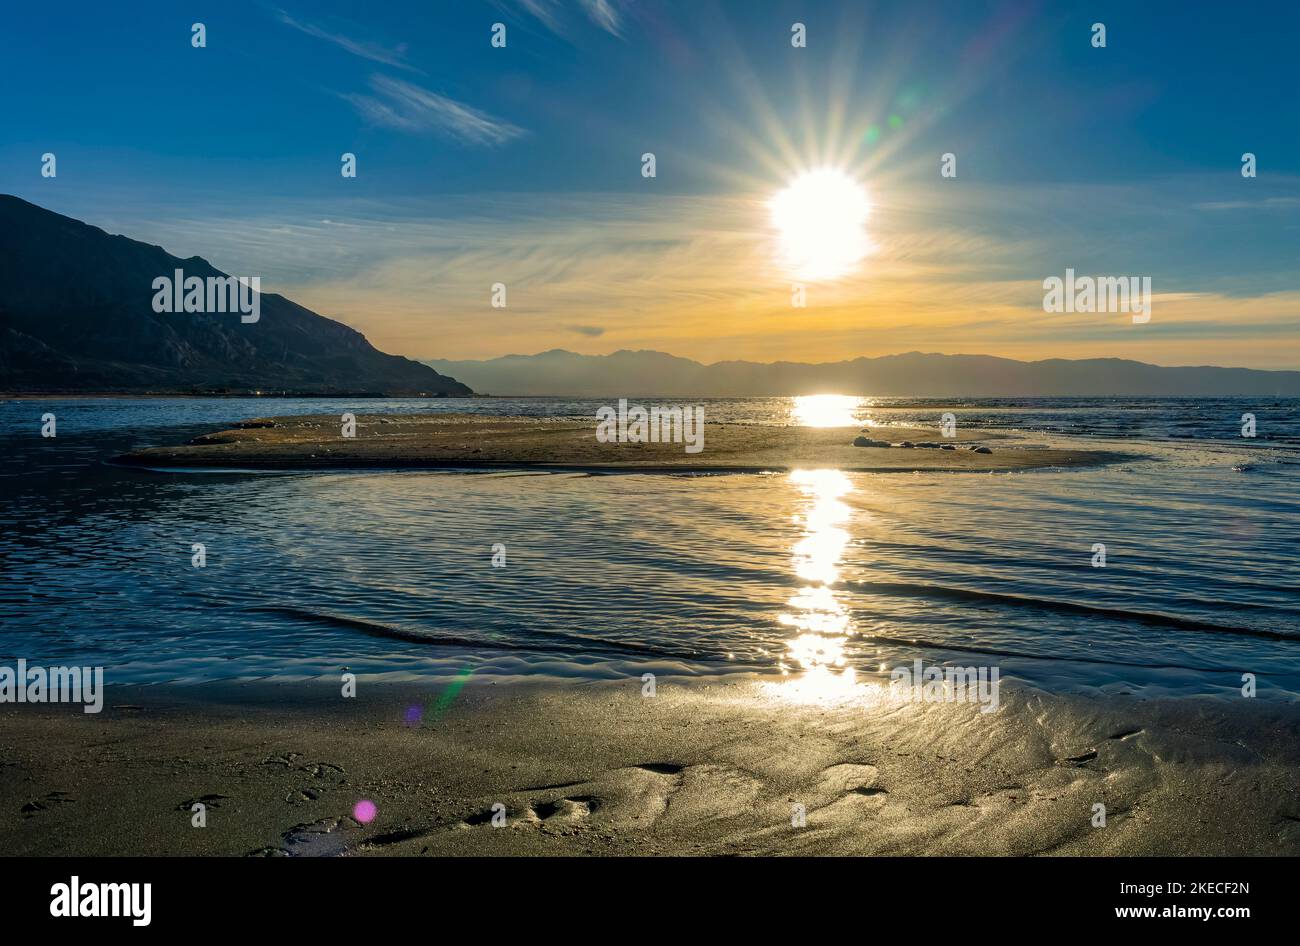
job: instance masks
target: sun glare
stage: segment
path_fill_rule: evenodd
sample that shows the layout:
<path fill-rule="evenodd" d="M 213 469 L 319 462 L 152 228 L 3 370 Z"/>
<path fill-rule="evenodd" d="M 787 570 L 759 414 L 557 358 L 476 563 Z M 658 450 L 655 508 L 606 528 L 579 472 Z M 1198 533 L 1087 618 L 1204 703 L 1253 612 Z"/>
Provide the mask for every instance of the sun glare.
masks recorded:
<path fill-rule="evenodd" d="M 772 222 L 778 233 L 779 253 L 784 265 L 797 278 L 812 280 L 830 280 L 845 275 L 854 269 L 871 249 L 864 226 L 871 207 L 864 188 L 847 174 L 832 168 L 823 168 L 802 174 L 771 199 L 770 206 Z"/>
<path fill-rule="evenodd" d="M 859 408 L 863 406 L 863 398 L 852 396 L 826 394 L 797 396 L 793 400 L 791 407 L 791 416 L 797 425 L 807 427 L 848 427 L 870 425 L 869 421 L 860 421 L 858 417 Z"/>

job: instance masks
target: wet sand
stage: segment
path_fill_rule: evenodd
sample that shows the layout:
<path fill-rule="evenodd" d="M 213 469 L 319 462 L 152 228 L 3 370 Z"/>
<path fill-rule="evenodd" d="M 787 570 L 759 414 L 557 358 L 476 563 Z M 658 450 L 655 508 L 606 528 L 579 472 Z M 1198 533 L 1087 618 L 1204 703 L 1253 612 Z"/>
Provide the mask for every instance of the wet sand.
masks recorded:
<path fill-rule="evenodd" d="M 177 445 L 137 450 L 115 459 L 120 464 L 160 469 L 374 469 L 378 468 L 471 469 L 534 468 L 595 471 L 734 472 L 785 471 L 807 467 L 869 472 L 951 471 L 999 472 L 1034 468 L 1090 466 L 1122 459 L 1123 455 L 1099 451 L 1050 449 L 979 431 L 961 430 L 949 441 L 933 428 L 828 428 L 735 424 L 705 424 L 703 450 L 687 454 L 682 443 L 601 443 L 596 439 L 595 424 L 542 418 L 444 414 L 440 415 L 357 415 L 356 437 L 344 438 L 339 415 L 260 418 Z M 858 436 L 894 443 L 888 447 L 852 445 Z"/>
<path fill-rule="evenodd" d="M 987 714 L 970 704 L 793 701 L 782 683 L 750 678 L 720 682 L 662 678 L 653 698 L 634 677 L 625 682 L 522 683 L 474 681 L 448 699 L 446 686 L 360 682 L 356 699 L 342 699 L 335 683 L 110 688 L 103 713 L 84 715 L 78 706 L 0 705 L 0 850 L 9 855 L 581 855 L 726 854 L 1199 855 L 1300 853 L 1297 706 L 1252 700 L 1142 700 L 1129 696 L 1063 698 L 1003 686 L 1000 710 Z M 350 814 L 361 798 L 375 802 L 378 815 L 365 825 Z M 207 804 L 207 827 L 191 827 L 191 804 Z M 1092 826 L 1097 803 L 1107 806 L 1106 827 Z M 806 826 L 791 825 L 796 803 L 806 808 Z M 504 805 L 505 825 L 492 825 L 493 805 Z M 416 724 L 410 707 L 425 708 Z"/>

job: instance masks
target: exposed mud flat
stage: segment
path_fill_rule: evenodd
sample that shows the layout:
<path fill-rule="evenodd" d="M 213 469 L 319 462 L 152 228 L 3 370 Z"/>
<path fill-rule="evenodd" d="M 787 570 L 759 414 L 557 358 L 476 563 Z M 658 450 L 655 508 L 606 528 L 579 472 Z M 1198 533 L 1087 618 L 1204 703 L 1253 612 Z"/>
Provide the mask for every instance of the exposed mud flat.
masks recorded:
<path fill-rule="evenodd" d="M 722 683 L 660 681 L 656 697 L 642 697 L 639 677 L 626 682 L 469 684 L 444 710 L 412 724 L 411 706 L 432 706 L 443 692 L 438 687 L 361 682 L 356 699 L 343 699 L 331 684 L 112 688 L 102 715 L 85 715 L 76 706 L 5 706 L 0 754 L 0 843 L 7 854 L 284 856 L 596 854 L 1215 855 L 1300 853 L 1297 707 L 1251 700 L 1056 697 L 1005 686 L 998 712 L 982 713 L 976 705 L 858 699 L 807 702 L 785 683 L 759 679 Z M 193 803 L 206 804 L 207 827 L 192 827 Z M 355 806 L 372 801 L 378 814 L 363 824 Z M 1098 804 L 1105 806 L 1106 826 L 1096 826 Z"/>
<path fill-rule="evenodd" d="M 115 463 L 159 469 L 491 469 L 533 467 L 565 470 L 671 472 L 760 472 L 812 468 L 870 472 L 951 471 L 1000 472 L 1034 468 L 1091 466 L 1123 459 L 1123 455 L 1104 451 L 1050 448 L 971 429 L 945 441 L 936 430 L 913 428 L 871 428 L 868 440 L 889 436 L 880 446 L 854 446 L 863 428 L 821 428 L 751 424 L 705 424 L 699 451 L 687 452 L 687 442 L 600 442 L 595 424 L 535 417 L 490 417 L 472 414 L 402 415 L 356 415 L 355 436 L 345 437 L 341 416 L 329 415 L 260 418 L 174 446 L 140 449 L 116 458 Z"/>

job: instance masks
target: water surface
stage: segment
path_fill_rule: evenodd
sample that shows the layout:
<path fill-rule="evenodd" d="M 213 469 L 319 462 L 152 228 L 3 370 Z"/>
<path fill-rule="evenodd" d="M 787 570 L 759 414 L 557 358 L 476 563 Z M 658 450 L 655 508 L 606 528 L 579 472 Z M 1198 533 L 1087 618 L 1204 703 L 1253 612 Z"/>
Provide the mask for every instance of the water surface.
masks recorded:
<path fill-rule="evenodd" d="M 351 671 L 400 677 L 454 673 L 616 676 L 645 672 L 805 674 L 810 667 L 869 673 L 914 659 L 988 666 L 1050 690 L 1235 694 L 1244 672 L 1257 673 L 1264 697 L 1292 699 L 1300 692 L 1300 401 L 1291 400 L 795 401 L 791 399 L 704 400 L 708 422 L 819 423 L 844 411 L 858 423 L 936 425 L 941 413 L 1039 443 L 1123 449 L 1133 461 L 1095 469 L 999 473 L 859 474 L 809 470 L 786 474 L 705 476 L 391 472 L 168 474 L 110 467 L 102 461 L 129 448 L 174 443 L 252 416 L 299 413 L 475 411 L 592 418 L 599 402 L 546 399 L 344 401 L 244 399 L 55 399 L 0 402 L 7 453 L 0 467 L 0 660 L 103 665 L 111 683 L 305 677 Z M 40 438 L 40 414 L 58 416 L 58 437 Z M 1258 437 L 1240 437 L 1240 416 L 1256 414 Z M 206 546 L 206 568 L 191 567 L 192 543 Z M 1092 567 L 1096 543 L 1106 545 L 1106 568 Z M 505 567 L 493 567 L 493 545 L 505 545 Z"/>

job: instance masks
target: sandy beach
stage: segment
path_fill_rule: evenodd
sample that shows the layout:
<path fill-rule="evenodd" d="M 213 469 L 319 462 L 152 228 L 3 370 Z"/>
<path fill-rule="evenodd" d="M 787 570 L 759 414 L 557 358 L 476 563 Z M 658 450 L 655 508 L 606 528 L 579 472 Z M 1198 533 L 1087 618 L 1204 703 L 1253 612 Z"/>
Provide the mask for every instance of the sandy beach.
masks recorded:
<path fill-rule="evenodd" d="M 72 706 L 7 705 L 0 712 L 0 808 L 7 855 L 613 855 L 736 854 L 1195 855 L 1300 853 L 1300 794 L 1294 776 L 1299 759 L 1295 706 L 1256 701 L 1062 697 L 1005 686 L 998 712 L 984 714 L 974 705 L 890 702 L 866 687 L 842 699 L 815 699 L 778 677 L 726 681 L 663 677 L 654 697 L 644 697 L 640 678 L 602 683 L 472 682 L 463 687 L 361 682 L 355 699 L 342 699 L 335 683 L 110 688 L 104 712 L 89 716 Z M 363 825 L 351 813 L 362 798 L 376 805 L 375 819 Z M 191 826 L 193 803 L 207 805 L 207 827 Z M 1094 827 L 1095 804 L 1106 805 L 1106 827 Z M 795 804 L 805 806 L 806 826 L 791 825 Z M 505 824 L 492 825 L 493 805 L 503 805 Z"/>
<path fill-rule="evenodd" d="M 738 472 L 785 471 L 802 467 L 864 472 L 953 471 L 1001 472 L 1035 468 L 1092 466 L 1121 459 L 1121 454 L 1077 449 L 1054 449 L 1008 440 L 1005 435 L 965 429 L 947 441 L 937 429 L 902 427 L 808 427 L 747 424 L 706 424 L 702 451 L 688 454 L 681 443 L 602 443 L 597 440 L 594 423 L 531 417 L 489 417 L 472 414 L 357 415 L 355 437 L 344 437 L 339 416 L 327 415 L 259 418 L 199 437 L 187 444 L 135 450 L 115 459 L 117 463 L 148 468 L 269 469 L 475 469 L 530 468 L 591 471 Z M 854 446 L 859 437 L 889 446 Z"/>

